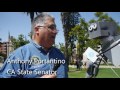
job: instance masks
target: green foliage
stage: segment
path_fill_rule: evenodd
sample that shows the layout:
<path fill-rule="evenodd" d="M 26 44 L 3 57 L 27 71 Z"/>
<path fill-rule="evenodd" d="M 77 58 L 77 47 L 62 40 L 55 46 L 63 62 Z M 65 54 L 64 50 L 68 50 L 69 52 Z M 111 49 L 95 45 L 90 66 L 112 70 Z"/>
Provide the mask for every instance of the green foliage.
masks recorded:
<path fill-rule="evenodd" d="M 115 22 L 107 13 L 101 12 L 96 12 L 95 15 L 97 19 L 97 21 L 102 21 L 103 20 L 110 21 L 114 21 Z"/>
<path fill-rule="evenodd" d="M 26 15 L 30 15 L 31 23 L 33 20 L 35 15 L 39 15 L 38 14 L 43 12 L 24 12 L 28 14 Z"/>
<path fill-rule="evenodd" d="M 93 19 L 92 18 L 89 22 L 91 25 L 91 23 L 95 23 L 97 21 Z"/>
<path fill-rule="evenodd" d="M 59 45 L 55 44 L 53 46 L 57 48 L 59 48 Z"/>
<path fill-rule="evenodd" d="M 97 45 L 101 44 L 100 43 L 100 39 L 90 39 L 92 40 L 88 40 L 85 45 L 85 47 L 90 47 L 94 49 L 96 49 Z"/>
<path fill-rule="evenodd" d="M 64 31 L 65 43 L 65 51 L 64 49 L 65 54 L 64 52 L 68 65 L 69 63 L 69 51 L 68 49 L 70 46 L 71 52 L 70 56 L 72 53 L 72 49 L 74 45 L 74 36 L 69 36 L 69 32 L 71 31 L 73 27 L 79 23 L 79 19 L 80 15 L 79 12 L 61 12 L 61 19 L 63 26 Z"/>
<path fill-rule="evenodd" d="M 63 43 L 59 43 L 60 49 L 64 54 L 65 52 L 65 47 Z"/>
<path fill-rule="evenodd" d="M 16 38 L 12 38 L 11 42 L 12 42 L 14 49 L 15 49 L 28 43 L 29 43 L 29 41 L 25 39 L 24 35 L 20 34 L 16 40 Z"/>
<path fill-rule="evenodd" d="M 72 29 L 70 33 L 69 32 L 70 37 L 72 35 L 74 35 L 74 39 L 75 37 L 77 42 L 77 47 L 78 57 L 82 56 L 82 54 L 84 51 L 85 46 L 86 42 L 87 40 L 88 42 L 88 34 L 87 29 L 88 25 L 84 18 L 80 18 L 80 20 L 79 25 L 77 25 L 73 28 Z"/>

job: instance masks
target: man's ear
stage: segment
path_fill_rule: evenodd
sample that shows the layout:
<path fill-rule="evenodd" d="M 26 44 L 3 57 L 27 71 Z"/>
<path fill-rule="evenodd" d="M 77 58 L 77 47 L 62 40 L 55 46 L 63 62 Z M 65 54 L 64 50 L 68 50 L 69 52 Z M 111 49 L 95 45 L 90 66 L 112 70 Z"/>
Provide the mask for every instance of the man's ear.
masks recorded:
<path fill-rule="evenodd" d="M 37 35 L 39 32 L 39 28 L 37 27 L 35 27 L 34 31 Z"/>

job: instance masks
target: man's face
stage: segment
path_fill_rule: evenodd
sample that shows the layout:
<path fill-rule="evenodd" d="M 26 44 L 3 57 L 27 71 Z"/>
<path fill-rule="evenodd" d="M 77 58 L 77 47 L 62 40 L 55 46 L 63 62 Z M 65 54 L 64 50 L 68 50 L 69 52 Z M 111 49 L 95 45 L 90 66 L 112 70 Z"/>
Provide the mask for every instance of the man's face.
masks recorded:
<path fill-rule="evenodd" d="M 41 43 L 40 43 L 43 47 L 48 48 L 49 48 L 54 44 L 56 35 L 57 33 L 56 26 L 54 20 L 51 18 L 46 18 L 46 20 L 44 26 L 40 26 L 38 32 L 38 34 L 40 42 L 43 42 Z"/>

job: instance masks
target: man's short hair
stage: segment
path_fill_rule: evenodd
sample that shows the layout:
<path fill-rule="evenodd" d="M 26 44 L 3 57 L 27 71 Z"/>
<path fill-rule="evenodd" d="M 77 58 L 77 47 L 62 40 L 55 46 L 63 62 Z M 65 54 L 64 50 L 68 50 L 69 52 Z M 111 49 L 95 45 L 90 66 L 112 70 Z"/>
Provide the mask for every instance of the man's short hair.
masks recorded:
<path fill-rule="evenodd" d="M 32 23 L 32 36 L 34 33 L 34 28 L 37 26 L 44 26 L 45 22 L 47 17 L 52 18 L 54 21 L 54 17 L 51 15 L 47 13 L 42 13 L 38 15 L 37 15 L 34 19 Z"/>

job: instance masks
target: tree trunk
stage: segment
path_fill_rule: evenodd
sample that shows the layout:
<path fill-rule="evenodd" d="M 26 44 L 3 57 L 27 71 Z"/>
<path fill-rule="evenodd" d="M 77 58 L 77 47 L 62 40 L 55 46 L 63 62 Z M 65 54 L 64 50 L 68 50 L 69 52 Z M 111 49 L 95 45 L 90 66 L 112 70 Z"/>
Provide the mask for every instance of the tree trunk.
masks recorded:
<path fill-rule="evenodd" d="M 69 60 L 68 47 L 68 35 L 67 37 L 65 32 L 64 34 L 65 38 L 65 57 L 67 65 L 68 70 L 69 72 Z"/>

